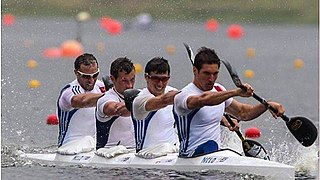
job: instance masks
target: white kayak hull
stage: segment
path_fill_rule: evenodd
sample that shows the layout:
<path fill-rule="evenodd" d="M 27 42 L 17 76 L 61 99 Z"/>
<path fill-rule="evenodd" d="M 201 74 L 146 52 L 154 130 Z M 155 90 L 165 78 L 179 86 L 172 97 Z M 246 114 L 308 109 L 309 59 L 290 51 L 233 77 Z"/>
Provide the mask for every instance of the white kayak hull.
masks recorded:
<path fill-rule="evenodd" d="M 152 159 L 145 159 L 137 157 L 134 153 L 130 153 L 124 154 L 111 158 L 100 157 L 93 152 L 83 153 L 75 155 L 47 154 L 22 154 L 21 156 L 25 158 L 50 162 L 54 163 L 63 162 L 67 164 L 72 163 L 97 166 L 102 167 L 120 167 L 143 168 L 149 169 L 151 168 L 176 170 L 181 171 L 194 171 L 217 170 L 225 172 L 233 172 L 254 174 L 264 176 L 268 179 L 294 179 L 294 167 L 280 163 L 256 158 L 241 156 L 234 152 L 229 150 L 225 150 L 194 158 L 178 158 L 176 153 Z"/>

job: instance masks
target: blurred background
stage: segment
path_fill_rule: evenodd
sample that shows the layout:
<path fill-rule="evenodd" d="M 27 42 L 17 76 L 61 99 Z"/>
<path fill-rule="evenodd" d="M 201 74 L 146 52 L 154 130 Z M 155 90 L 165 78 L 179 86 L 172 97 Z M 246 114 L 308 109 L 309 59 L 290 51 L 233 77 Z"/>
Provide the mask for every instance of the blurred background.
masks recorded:
<path fill-rule="evenodd" d="M 226 1 L 220 0 L 203 0 L 199 1 L 185 0 L 123 0 L 72 0 L 68 1 L 60 0 L 30 0 L 26 1 L 22 0 L 2 0 L 2 13 L 13 13 L 14 15 L 21 16 L 37 17 L 42 16 L 50 17 L 59 16 L 68 17 L 73 16 L 81 11 L 87 11 L 92 17 L 99 18 L 103 16 L 110 16 L 128 20 L 143 12 L 149 13 L 156 20 L 179 21 L 205 21 L 213 17 L 222 22 L 226 22 L 257 23 L 289 23 L 314 24 L 318 23 L 318 1 L 314 0 L 307 1 L 299 0 L 290 1 L 272 0 L 267 1 L 263 0 L 244 0 L 246 1 L 230 0 Z"/>
<path fill-rule="evenodd" d="M 247 0 L 243 1 L 231 0 L 203 0 L 199 1 L 185 0 L 120 0 L 116 1 L 100 0 L 1 0 L 1 163 L 3 179 L 58 179 L 63 178 L 78 179 L 78 175 L 92 179 L 117 178 L 120 173 L 124 179 L 164 178 L 203 179 L 264 179 L 260 177 L 232 173 L 226 174 L 217 172 L 203 173 L 191 173 L 169 171 L 126 169 L 104 169 L 92 167 L 68 167 L 59 166 L 55 167 L 19 158 L 20 152 L 55 152 L 58 134 L 57 118 L 55 114 L 57 98 L 62 87 L 74 79 L 73 64 L 75 58 L 85 52 L 94 54 L 98 60 L 101 72 L 99 78 L 109 74 L 110 62 L 121 56 L 126 56 L 134 62 L 137 71 L 135 88 L 142 88 L 146 85 L 143 76 L 144 64 L 153 57 L 162 56 L 170 61 L 171 73 L 170 85 L 180 89 L 193 79 L 191 68 L 183 43 L 189 44 L 194 51 L 203 46 L 214 48 L 221 59 L 228 60 L 236 69 L 242 81 L 250 83 L 255 89 L 256 93 L 266 98 L 281 102 L 285 107 L 287 116 L 306 116 L 319 128 L 319 2 L 315 0 L 304 1 L 300 0 L 289 1 L 271 0 Z M 317 179 L 319 171 L 319 139 L 310 147 L 303 147 L 295 140 L 281 119 L 274 120 L 268 112 L 253 121 L 241 123 L 241 129 L 244 135 L 253 126 L 260 130 L 259 136 L 253 137 L 264 146 L 274 161 L 292 165 L 296 167 L 296 179 Z M 222 128 L 223 144 L 241 152 L 241 142 L 238 137 Z M 218 81 L 228 89 L 235 87 L 225 68 L 221 67 Z M 254 104 L 258 103 L 252 98 L 236 98 L 240 101 Z"/>

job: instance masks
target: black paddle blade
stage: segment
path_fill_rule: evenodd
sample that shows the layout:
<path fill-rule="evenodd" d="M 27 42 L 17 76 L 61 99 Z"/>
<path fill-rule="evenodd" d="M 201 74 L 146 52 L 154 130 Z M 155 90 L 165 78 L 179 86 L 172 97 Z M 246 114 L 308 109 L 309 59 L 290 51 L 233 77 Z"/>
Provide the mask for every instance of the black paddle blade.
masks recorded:
<path fill-rule="evenodd" d="M 124 97 L 125 105 L 127 109 L 127 110 L 132 111 L 132 105 L 133 101 L 137 95 L 138 95 L 140 91 L 136 89 L 128 89 L 124 91 Z"/>
<path fill-rule="evenodd" d="M 192 50 L 190 46 L 185 43 L 183 43 L 188 53 L 189 58 L 192 65 L 194 65 L 194 55 Z"/>
<path fill-rule="evenodd" d="M 290 119 L 286 124 L 288 128 L 293 135 L 302 145 L 306 147 L 310 146 L 314 143 L 317 138 L 317 134 L 318 135 L 317 129 L 313 123 L 308 119 L 304 117 L 292 117 L 294 118 L 290 118 Z"/>
<path fill-rule="evenodd" d="M 255 141 L 247 139 L 245 139 L 242 143 L 243 148 L 245 156 L 251 157 L 258 158 L 266 160 L 270 160 L 270 158 L 266 151 L 261 144 Z"/>
<path fill-rule="evenodd" d="M 229 62 L 225 60 L 223 61 L 221 60 L 223 64 L 224 64 L 228 71 L 234 83 L 237 87 L 241 87 L 243 86 L 241 81 L 235 69 L 233 69 Z"/>
<path fill-rule="evenodd" d="M 106 75 L 102 77 L 102 80 L 105 86 L 106 90 L 108 90 L 113 87 L 113 83 L 110 78 L 110 77 Z"/>

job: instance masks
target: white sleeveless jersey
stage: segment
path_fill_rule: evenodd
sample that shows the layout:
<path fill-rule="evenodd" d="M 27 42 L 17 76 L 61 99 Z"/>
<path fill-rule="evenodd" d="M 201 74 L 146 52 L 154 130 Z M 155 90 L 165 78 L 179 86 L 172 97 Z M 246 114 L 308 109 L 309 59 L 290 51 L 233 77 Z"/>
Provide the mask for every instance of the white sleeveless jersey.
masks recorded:
<path fill-rule="evenodd" d="M 96 114 L 97 122 L 97 149 L 107 146 L 114 146 L 119 144 L 131 148 L 135 147 L 134 135 L 134 131 L 131 116 L 125 117 L 119 116 L 115 116 L 107 117 L 103 112 L 103 108 L 106 103 L 111 102 L 124 102 L 123 96 L 115 91 L 113 87 L 106 92 L 104 96 L 99 99 L 97 103 L 97 110 Z"/>
<path fill-rule="evenodd" d="M 58 145 L 59 147 L 67 142 L 79 139 L 85 136 L 90 136 L 94 137 L 96 132 L 95 113 L 95 107 L 83 108 L 76 109 L 71 106 L 71 100 L 73 96 L 84 93 L 101 93 L 101 89 L 104 89 L 104 84 L 99 80 L 97 80 L 94 87 L 92 91 L 87 91 L 83 89 L 80 85 L 76 79 L 74 81 L 65 86 L 61 91 L 58 99 L 57 106 L 57 112 L 59 120 L 59 132 Z"/>
<path fill-rule="evenodd" d="M 205 92 L 197 88 L 192 82 L 185 87 L 181 90 L 182 92 L 176 95 L 174 101 L 174 114 L 176 121 L 180 143 L 180 147 L 179 154 L 185 156 L 191 156 L 196 148 L 209 140 L 213 140 L 218 143 L 219 149 L 221 145 L 220 136 L 220 122 L 222 118 L 225 108 L 229 106 L 234 98 L 230 98 L 224 102 L 218 105 L 212 106 L 205 106 L 197 109 L 189 110 L 187 106 L 187 100 L 189 96 L 194 95 L 199 95 Z M 223 86 L 215 82 L 214 86 L 218 86 L 222 90 L 226 90 Z M 210 90 L 216 92 L 216 88 Z"/>
<path fill-rule="evenodd" d="M 174 144 L 178 143 L 178 137 L 174 125 L 173 109 L 173 105 L 169 105 L 163 108 L 156 111 L 146 111 L 145 106 L 146 102 L 151 98 L 156 96 L 152 95 L 147 88 L 144 88 L 133 101 L 132 119 L 134 123 L 136 144 L 136 150 L 138 151 L 149 147 L 155 145 L 162 143 L 167 143 Z M 172 90 L 178 90 L 172 87 L 168 86 L 165 89 L 165 93 Z"/>

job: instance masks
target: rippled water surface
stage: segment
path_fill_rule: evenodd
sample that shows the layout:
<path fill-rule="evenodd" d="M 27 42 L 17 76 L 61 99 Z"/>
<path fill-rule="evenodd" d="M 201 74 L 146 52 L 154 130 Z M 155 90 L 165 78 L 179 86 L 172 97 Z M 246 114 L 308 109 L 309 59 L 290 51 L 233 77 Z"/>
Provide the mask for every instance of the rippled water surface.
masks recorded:
<path fill-rule="evenodd" d="M 228 60 L 237 70 L 242 81 L 250 83 L 255 89 L 256 93 L 268 99 L 276 100 L 284 105 L 288 116 L 307 116 L 319 127 L 318 102 L 319 74 L 318 51 L 318 28 L 314 26 L 258 25 L 244 25 L 245 35 L 241 40 L 230 40 L 226 35 L 227 24 L 222 24 L 216 33 L 208 33 L 200 23 L 180 23 L 156 22 L 151 30 L 143 31 L 138 29 L 133 26 L 129 27 L 119 36 L 112 36 L 106 33 L 101 29 L 97 20 L 91 20 L 83 25 L 83 32 L 82 41 L 86 52 L 92 53 L 99 59 L 101 75 L 108 74 L 110 62 L 120 56 L 126 56 L 143 66 L 150 59 L 155 56 L 162 56 L 168 59 L 172 69 L 170 84 L 180 89 L 192 80 L 192 72 L 187 55 L 182 43 L 185 42 L 192 46 L 194 50 L 202 46 L 208 46 L 216 50 L 221 59 Z M 45 164 L 20 158 L 19 154 L 26 152 L 55 152 L 58 133 L 58 127 L 46 125 L 46 117 L 55 112 L 55 106 L 59 91 L 64 85 L 74 79 L 73 68 L 73 58 L 65 58 L 49 59 L 42 56 L 42 52 L 48 47 L 58 47 L 66 40 L 75 38 L 77 26 L 73 19 L 18 19 L 13 27 L 2 26 L 1 33 L 1 66 L 2 113 L 1 126 L 1 162 L 3 179 L 147 179 L 263 179 L 265 178 L 248 174 L 225 173 L 217 171 L 193 172 L 182 172 L 166 170 L 123 168 L 109 169 L 76 165 Z M 299 144 L 287 129 L 284 122 L 280 119 L 274 120 L 268 112 L 255 120 L 241 124 L 242 131 L 251 126 L 259 127 L 262 133 L 261 137 L 257 139 L 266 149 L 270 155 L 272 160 L 295 166 L 297 179 L 317 179 L 319 158 L 318 150 L 319 146 L 318 139 L 314 146 L 306 148 Z M 241 152 L 241 142 L 234 133 L 223 131 L 223 144 Z M 218 81 L 228 89 L 235 88 L 226 70 L 222 66 Z M 37 79 L 42 83 L 38 89 L 29 89 L 28 82 L 32 79 Z M 136 88 L 142 88 L 145 84 L 142 74 L 137 74 Z M 31 59 L 37 60 L 38 67 L 34 69 L 26 68 L 26 62 Z M 294 59 L 301 59 L 305 62 L 303 68 L 297 70 L 294 66 Z M 247 48 L 255 48 L 256 56 L 250 60 L 246 55 Z M 255 72 L 254 78 L 248 80 L 243 74 L 248 68 Z M 168 45 L 172 45 L 176 48 L 174 54 L 168 54 L 166 50 Z M 258 103 L 253 99 L 236 98 L 240 101 L 250 103 Z M 96 48 L 102 44 L 105 50 Z"/>

